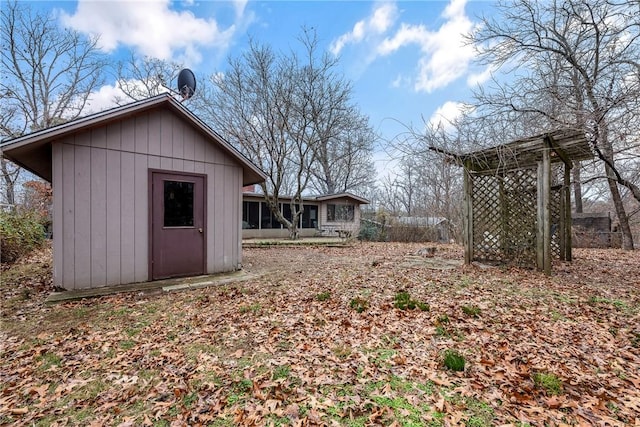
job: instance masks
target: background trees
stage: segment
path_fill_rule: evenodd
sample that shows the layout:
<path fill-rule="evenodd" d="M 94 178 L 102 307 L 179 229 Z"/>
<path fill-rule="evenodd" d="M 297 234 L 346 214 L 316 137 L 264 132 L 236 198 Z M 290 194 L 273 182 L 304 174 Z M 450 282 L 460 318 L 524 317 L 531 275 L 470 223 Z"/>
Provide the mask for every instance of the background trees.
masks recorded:
<path fill-rule="evenodd" d="M 209 123 L 246 156 L 263 170 L 268 176 L 267 182 L 261 185 L 266 202 L 278 221 L 288 228 L 292 238 L 296 238 L 299 219 L 303 211 L 302 195 L 312 187 L 317 191 L 329 193 L 353 190 L 372 180 L 371 153 L 375 136 L 366 119 L 353 104 L 350 85 L 337 71 L 337 59 L 321 52 L 314 32 L 305 30 L 299 39 L 303 53 L 278 53 L 268 46 L 252 41 L 248 50 L 238 58 L 229 58 L 226 73 L 211 76 L 195 107 L 203 119 Z M 291 196 L 290 215 L 285 216 L 279 207 L 278 200 L 282 195 Z"/>
<path fill-rule="evenodd" d="M 74 119 L 81 114 L 92 92 L 102 84 L 106 61 L 97 48 L 97 40 L 85 38 L 76 32 L 58 27 L 53 17 L 33 10 L 26 3 L 4 2 L 0 11 L 0 25 L 2 78 L 0 82 L 0 101 L 2 108 L 0 119 L 0 139 L 12 138 L 30 132 Z M 15 185 L 20 175 L 20 169 L 3 157 L 0 161 L 0 174 L 4 188 L 3 195 L 6 203 L 13 206 L 16 202 Z"/>
<path fill-rule="evenodd" d="M 514 114 L 515 120 L 532 124 L 529 129 L 575 128 L 584 131 L 589 137 L 597 156 L 602 162 L 607 183 L 623 236 L 623 248 L 633 249 L 633 239 L 624 200 L 628 195 L 640 202 L 640 190 L 636 181 L 638 165 L 637 113 L 640 90 L 640 68 L 637 59 L 640 53 L 638 41 L 640 26 L 637 3 L 615 2 L 604 0 L 569 0 L 549 2 L 539 2 L 531 0 L 498 3 L 498 14 L 492 18 L 485 18 L 480 28 L 471 38 L 485 64 L 510 70 L 515 77 L 497 85 L 493 92 L 479 92 L 478 106 L 489 110 L 497 115 Z M 574 174 L 575 194 L 580 197 L 579 175 Z"/>

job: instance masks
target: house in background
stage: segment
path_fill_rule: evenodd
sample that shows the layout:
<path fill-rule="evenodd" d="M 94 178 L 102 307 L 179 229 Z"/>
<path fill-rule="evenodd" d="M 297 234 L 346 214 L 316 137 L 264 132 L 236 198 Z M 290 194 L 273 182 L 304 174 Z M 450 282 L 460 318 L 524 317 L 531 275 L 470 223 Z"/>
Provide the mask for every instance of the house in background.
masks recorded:
<path fill-rule="evenodd" d="M 303 203 L 304 211 L 298 224 L 300 237 L 327 236 L 357 236 L 360 226 L 360 205 L 370 203 L 367 199 L 348 193 L 310 197 L 303 197 Z M 243 193 L 242 214 L 242 235 L 244 239 L 259 238 L 284 238 L 289 236 L 288 230 L 279 223 L 264 201 L 264 195 L 255 192 L 253 187 L 247 187 Z M 279 202 L 279 208 L 285 218 L 291 220 L 292 216 L 290 207 L 291 197 L 280 197 Z"/>
<path fill-rule="evenodd" d="M 53 237 L 54 285 L 66 289 L 94 288 L 173 277 L 187 276 L 236 270 L 242 261 L 242 187 L 264 181 L 266 177 L 263 172 L 244 157 L 172 96 L 163 94 L 158 96 L 92 115 L 4 142 L 0 148 L 6 157 L 51 183 L 53 190 Z"/>

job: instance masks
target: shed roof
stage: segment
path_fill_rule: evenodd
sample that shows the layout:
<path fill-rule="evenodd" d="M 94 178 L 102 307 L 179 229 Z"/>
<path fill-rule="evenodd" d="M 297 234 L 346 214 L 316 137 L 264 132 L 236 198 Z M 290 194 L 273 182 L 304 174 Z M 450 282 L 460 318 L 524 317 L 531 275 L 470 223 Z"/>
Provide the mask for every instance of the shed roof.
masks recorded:
<path fill-rule="evenodd" d="M 557 130 L 528 138 L 516 140 L 508 143 L 459 155 L 452 155 L 472 171 L 482 172 L 533 167 L 542 159 L 544 150 L 551 150 L 551 162 L 556 163 L 562 161 L 571 168 L 573 161 L 587 160 L 594 157 L 593 153 L 584 132 L 573 130 Z"/>
<path fill-rule="evenodd" d="M 185 119 L 229 155 L 240 163 L 243 169 L 243 186 L 262 182 L 267 178 L 264 173 L 192 112 L 169 94 L 165 93 L 150 98 L 93 114 L 62 124 L 30 133 L 17 138 L 5 141 L 0 144 L 0 152 L 15 163 L 50 182 L 52 178 L 52 153 L 51 144 L 60 139 L 75 133 L 127 118 L 152 109 L 167 108 Z"/>

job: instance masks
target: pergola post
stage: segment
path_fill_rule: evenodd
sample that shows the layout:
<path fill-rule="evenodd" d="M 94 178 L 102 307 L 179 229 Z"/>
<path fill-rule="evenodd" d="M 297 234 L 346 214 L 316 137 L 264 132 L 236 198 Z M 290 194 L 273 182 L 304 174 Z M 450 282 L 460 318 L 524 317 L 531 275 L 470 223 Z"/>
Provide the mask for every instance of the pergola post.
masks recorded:
<path fill-rule="evenodd" d="M 542 179 L 541 183 L 542 195 L 542 230 L 543 252 L 543 260 L 542 269 L 546 275 L 551 275 L 551 205 L 550 201 L 551 193 L 551 171 L 550 150 L 548 149 L 543 150 L 542 169 Z"/>
<path fill-rule="evenodd" d="M 470 167 L 469 162 L 465 162 L 464 168 L 463 189 L 464 193 L 463 214 L 463 237 L 465 249 L 465 264 L 470 265 L 473 260 L 473 248 L 474 244 L 473 239 L 473 184 L 471 174 L 469 168 Z"/>
<path fill-rule="evenodd" d="M 564 229 L 565 261 L 572 261 L 572 224 L 571 201 L 570 176 L 570 166 L 565 163 L 564 172 L 564 181 L 563 185 L 564 191 L 564 224 L 565 230 Z"/>

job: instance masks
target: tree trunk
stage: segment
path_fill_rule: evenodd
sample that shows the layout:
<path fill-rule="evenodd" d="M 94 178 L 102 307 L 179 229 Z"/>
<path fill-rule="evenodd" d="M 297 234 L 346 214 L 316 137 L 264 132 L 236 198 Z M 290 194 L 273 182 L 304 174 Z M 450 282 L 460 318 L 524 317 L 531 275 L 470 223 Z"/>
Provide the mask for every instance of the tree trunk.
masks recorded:
<path fill-rule="evenodd" d="M 617 184 L 614 173 L 609 165 L 605 164 L 605 169 L 608 179 L 608 183 L 614 205 L 620 226 L 620 230 L 622 234 L 622 248 L 626 250 L 633 250 L 634 246 L 633 237 L 626 212 Z"/>
<path fill-rule="evenodd" d="M 581 172 L 580 163 L 577 161 L 572 170 L 573 188 L 574 193 L 575 213 L 583 213 L 582 193 L 581 182 Z"/>
<path fill-rule="evenodd" d="M 4 195 L 6 202 L 10 207 L 11 211 L 15 209 L 15 181 L 17 180 L 17 176 L 19 172 L 19 169 L 13 172 L 9 171 L 8 164 L 10 162 L 3 157 L 0 160 L 0 173 L 2 176 L 2 180 L 4 183 Z"/>
<path fill-rule="evenodd" d="M 626 212 L 618 186 L 618 181 L 615 168 L 614 159 L 614 153 L 612 143 L 608 137 L 609 131 L 607 124 L 603 121 L 599 130 L 599 141 L 596 148 L 605 164 L 605 171 L 612 199 L 618 219 L 622 236 L 622 248 L 626 250 L 634 250 L 633 237 Z"/>

